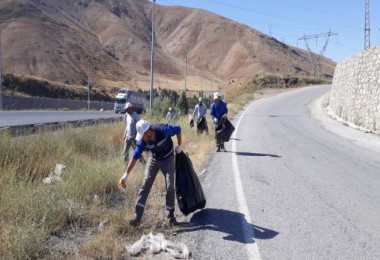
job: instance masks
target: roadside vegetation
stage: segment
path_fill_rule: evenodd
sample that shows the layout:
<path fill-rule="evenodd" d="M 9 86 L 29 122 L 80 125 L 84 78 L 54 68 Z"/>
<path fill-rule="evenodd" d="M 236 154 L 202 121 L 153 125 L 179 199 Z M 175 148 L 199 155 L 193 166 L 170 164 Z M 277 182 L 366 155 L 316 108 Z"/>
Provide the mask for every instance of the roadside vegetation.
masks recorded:
<path fill-rule="evenodd" d="M 42 131 L 32 135 L 13 137 L 6 133 L 0 133 L 0 259 L 60 259 L 69 257 L 103 259 L 119 259 L 128 256 L 124 246 L 133 242 L 143 234 L 151 232 L 161 232 L 168 236 L 172 230 L 166 226 L 164 213 L 165 195 L 164 178 L 159 174 L 151 191 L 141 227 L 137 229 L 130 228 L 126 220 L 132 218 L 135 200 L 142 181 L 144 166 L 138 162 L 127 181 L 126 193 L 119 190 L 116 184 L 125 170 L 122 157 L 124 122 L 76 128 L 69 127 L 55 132 Z M 182 128 L 184 150 L 189 154 L 197 173 L 203 172 L 214 146 L 214 139 L 211 120 L 207 118 L 211 135 L 196 136 L 196 129 L 190 128 L 188 115 L 178 115 L 173 123 L 179 124 Z M 262 88 L 249 85 L 241 87 L 233 87 L 226 91 L 225 98 L 227 100 L 231 119 L 249 101 L 253 98 L 254 92 Z M 163 98 L 155 102 L 156 111 L 149 111 L 142 117 L 151 122 L 165 122 L 164 117 L 171 100 Z M 61 176 L 61 180 L 47 184 L 43 182 L 53 170 L 57 162 L 66 166 Z M 177 207 L 176 216 L 181 215 Z"/>
<path fill-rule="evenodd" d="M 87 100 L 88 82 L 86 81 L 81 82 L 81 85 L 73 85 L 68 82 L 63 83 L 47 81 L 47 80 L 36 77 L 30 76 L 19 76 L 11 74 L 5 74 L 3 80 L 4 95 L 15 96 L 26 96 L 50 98 L 61 99 L 72 99 Z M 92 88 L 91 92 L 92 100 L 99 101 L 112 102 L 114 94 L 107 93 L 106 89 L 102 88 Z M 112 92 L 117 92 L 117 90 L 113 90 Z"/>

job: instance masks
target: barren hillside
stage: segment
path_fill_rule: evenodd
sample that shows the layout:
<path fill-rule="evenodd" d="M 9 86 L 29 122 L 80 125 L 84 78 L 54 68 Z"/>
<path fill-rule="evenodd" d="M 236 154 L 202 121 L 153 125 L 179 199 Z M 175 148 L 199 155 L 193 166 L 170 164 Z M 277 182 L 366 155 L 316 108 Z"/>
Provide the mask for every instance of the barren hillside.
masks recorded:
<path fill-rule="evenodd" d="M 151 28 L 152 4 L 146 0 L 2 0 L 0 4 L 0 21 L 3 21 L 1 34 L 2 50 L 3 74 L 30 75 L 44 79 L 76 85 L 86 85 L 88 77 L 96 87 L 108 89 L 124 87 L 148 89 L 150 76 Z M 254 29 L 203 10 L 175 7 L 167 7 L 156 5 L 155 87 L 179 89 L 184 87 L 185 59 L 187 53 L 188 88 L 194 90 L 202 88 L 207 89 L 227 86 L 228 82 L 246 82 L 259 72 L 273 72 L 309 75 L 313 68 L 308 52 L 284 44 Z M 322 59 L 322 70 L 324 75 L 332 77 L 335 65 L 331 60 Z"/>

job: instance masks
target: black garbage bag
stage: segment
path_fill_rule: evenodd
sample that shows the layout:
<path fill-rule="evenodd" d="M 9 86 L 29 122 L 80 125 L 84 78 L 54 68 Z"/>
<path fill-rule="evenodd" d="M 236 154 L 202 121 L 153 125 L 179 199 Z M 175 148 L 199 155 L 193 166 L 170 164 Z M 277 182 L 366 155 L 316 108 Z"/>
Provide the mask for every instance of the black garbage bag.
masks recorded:
<path fill-rule="evenodd" d="M 178 154 L 176 154 L 175 160 L 175 171 L 176 177 L 175 184 L 177 201 L 179 206 L 180 211 L 186 216 L 191 213 L 199 209 L 204 208 L 206 204 L 206 200 L 200 182 L 196 173 L 193 168 L 192 163 L 188 155 L 182 152 Z"/>
<path fill-rule="evenodd" d="M 235 130 L 235 128 L 225 115 L 223 116 L 216 128 L 216 133 L 221 140 L 222 141 L 224 142 L 228 142 L 229 141 L 232 134 Z"/>
<path fill-rule="evenodd" d="M 205 117 L 200 117 L 202 118 L 198 118 L 197 123 L 197 132 L 201 134 L 205 131 L 206 127 L 205 128 L 206 122 L 206 121 Z"/>
<path fill-rule="evenodd" d="M 195 120 L 191 119 L 189 125 L 190 123 L 190 127 L 193 127 L 194 125 L 194 121 Z"/>

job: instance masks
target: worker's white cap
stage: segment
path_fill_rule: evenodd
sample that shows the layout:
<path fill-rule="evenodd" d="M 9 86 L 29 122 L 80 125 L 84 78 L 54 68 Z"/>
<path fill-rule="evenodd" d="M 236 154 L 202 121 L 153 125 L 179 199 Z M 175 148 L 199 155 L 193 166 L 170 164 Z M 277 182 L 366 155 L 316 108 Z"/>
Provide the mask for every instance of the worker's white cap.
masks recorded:
<path fill-rule="evenodd" d="M 136 125 L 137 134 L 136 137 L 136 141 L 140 141 L 142 138 L 144 134 L 150 127 L 150 123 L 148 121 L 141 119 L 143 120 L 139 120 Z"/>
<path fill-rule="evenodd" d="M 218 92 L 215 92 L 213 95 L 214 99 L 220 98 L 218 97 L 220 96 Z"/>
<path fill-rule="evenodd" d="M 172 109 L 170 106 L 168 110 L 171 111 Z"/>
<path fill-rule="evenodd" d="M 125 109 L 132 108 L 133 107 L 131 102 L 127 102 L 125 106 Z"/>

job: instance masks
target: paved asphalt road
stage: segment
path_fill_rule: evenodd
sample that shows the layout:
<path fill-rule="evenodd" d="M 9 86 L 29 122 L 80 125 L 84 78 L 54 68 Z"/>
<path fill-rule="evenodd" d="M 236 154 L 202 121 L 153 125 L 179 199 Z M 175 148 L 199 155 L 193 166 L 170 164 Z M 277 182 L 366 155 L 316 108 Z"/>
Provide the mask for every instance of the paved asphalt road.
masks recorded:
<path fill-rule="evenodd" d="M 190 222 L 190 226 L 179 231 L 176 239 L 186 244 L 192 252 L 194 259 L 289 259 L 295 260 L 312 259 L 380 259 L 380 148 L 377 152 L 364 145 L 360 146 L 361 140 L 355 141 L 349 137 L 355 135 L 354 131 L 336 122 L 321 121 L 313 116 L 315 111 L 311 113 L 312 102 L 329 90 L 329 86 L 316 86 L 297 90 L 274 97 L 260 100 L 252 104 L 233 121 L 236 128 L 233 139 L 226 145 L 228 153 L 215 153 L 212 157 L 206 171 L 201 177 L 203 187 L 207 200 L 206 208 L 184 219 Z M 380 143 L 379 137 L 372 137 L 375 142 Z M 360 133 L 359 138 L 365 139 L 367 135 Z"/>
<path fill-rule="evenodd" d="M 0 127 L 18 126 L 23 125 L 39 124 L 61 122 L 83 120 L 92 119 L 115 118 L 123 116 L 123 115 L 112 112 L 107 112 L 89 111 L 91 112 L 83 111 L 0 111 Z"/>

